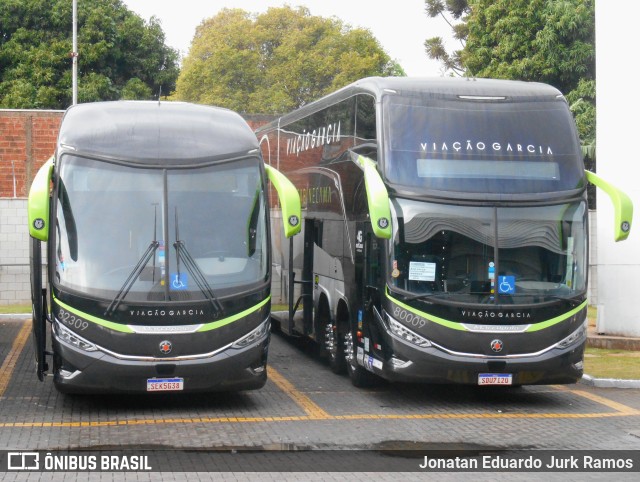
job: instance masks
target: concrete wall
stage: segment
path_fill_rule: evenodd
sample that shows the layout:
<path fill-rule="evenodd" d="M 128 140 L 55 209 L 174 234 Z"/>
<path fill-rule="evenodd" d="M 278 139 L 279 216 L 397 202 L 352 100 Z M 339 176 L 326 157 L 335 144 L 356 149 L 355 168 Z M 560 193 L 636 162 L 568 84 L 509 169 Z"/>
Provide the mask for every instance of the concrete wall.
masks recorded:
<path fill-rule="evenodd" d="M 30 302 L 29 253 L 29 238 L 27 226 L 26 207 L 26 199 L 0 199 L 0 304 L 4 305 L 17 303 L 21 304 Z"/>
<path fill-rule="evenodd" d="M 597 238 L 598 248 L 598 331 L 605 334 L 627 336 L 640 336 L 640 291 L 638 287 L 640 278 L 640 226 L 637 222 L 640 208 L 640 164 L 636 148 L 638 129 L 637 115 L 640 111 L 640 99 L 637 94 L 637 78 L 626 69 L 630 61 L 635 61 L 627 55 L 640 49 L 640 39 L 633 34 L 640 14 L 640 2 L 619 0 L 596 0 L 597 142 L 598 174 L 630 196 L 634 204 L 636 225 L 632 227 L 630 236 L 626 241 L 618 243 L 613 242 L 614 215 L 611 203 L 603 192 L 599 193 Z"/>

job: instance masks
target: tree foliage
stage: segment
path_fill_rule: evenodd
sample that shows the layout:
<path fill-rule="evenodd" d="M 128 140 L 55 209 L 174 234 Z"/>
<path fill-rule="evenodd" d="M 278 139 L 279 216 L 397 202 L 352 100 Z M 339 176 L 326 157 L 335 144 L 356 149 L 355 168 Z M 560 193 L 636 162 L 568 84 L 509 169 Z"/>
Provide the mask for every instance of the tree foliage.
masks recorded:
<path fill-rule="evenodd" d="M 389 58 L 378 42 L 368 30 L 351 28 L 336 18 L 325 18 L 311 15 L 308 9 L 303 7 L 293 7 L 270 8 L 263 14 L 253 15 L 241 9 L 224 9 L 215 16 L 204 21 L 197 29 L 177 82 L 175 99 L 218 105 L 242 112 L 282 113 L 303 105 L 360 78 L 375 75 L 405 75 L 400 66 Z"/>
<path fill-rule="evenodd" d="M 165 95 L 174 89 L 178 73 L 178 52 L 164 44 L 165 38 L 159 21 L 153 17 L 148 23 L 126 8 L 121 0 L 79 0 L 78 5 L 78 102 L 86 102 L 124 98 L 148 99 L 162 91 Z M 1 0 L 0 5 L 0 108 L 44 108 L 65 109 L 71 102 L 72 1 L 68 0 Z"/>
<path fill-rule="evenodd" d="M 445 72 L 449 72 L 455 75 L 463 75 L 465 70 L 461 62 L 461 49 L 464 48 L 468 32 L 466 17 L 470 10 L 468 0 L 425 0 L 425 9 L 428 16 L 432 18 L 440 17 L 449 25 L 452 30 L 453 38 L 457 40 L 460 45 L 460 49 L 450 52 L 447 51 L 442 38 L 438 36 L 429 38 L 424 42 L 425 50 L 429 58 L 440 61 Z"/>
<path fill-rule="evenodd" d="M 468 18 L 468 37 L 462 57 L 464 64 L 473 75 L 541 81 L 554 85 L 564 93 L 568 93 L 577 87 L 581 79 L 595 79 L 595 13 L 593 0 L 473 0 Z"/>

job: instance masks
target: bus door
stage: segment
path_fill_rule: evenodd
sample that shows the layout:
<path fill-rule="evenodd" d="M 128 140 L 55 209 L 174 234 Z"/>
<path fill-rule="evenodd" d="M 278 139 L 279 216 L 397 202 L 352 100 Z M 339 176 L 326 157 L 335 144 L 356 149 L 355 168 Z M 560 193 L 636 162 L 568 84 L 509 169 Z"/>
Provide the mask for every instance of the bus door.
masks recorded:
<path fill-rule="evenodd" d="M 357 328 L 360 332 L 365 327 L 370 324 L 370 319 L 374 306 L 379 312 L 380 308 L 380 302 L 384 285 L 381 278 L 380 269 L 380 246 L 382 241 L 377 238 L 371 230 L 371 226 L 369 221 L 356 223 L 355 278 L 357 288 L 358 324 Z"/>
<path fill-rule="evenodd" d="M 310 335 L 313 330 L 313 317 L 314 259 L 314 247 L 321 237 L 322 229 L 322 221 L 313 219 L 305 219 L 304 224 L 304 231 L 301 279 L 295 279 L 295 273 L 293 270 L 293 262 L 289 262 L 290 270 L 290 279 L 294 281 L 289 285 L 289 333 L 292 333 L 295 329 L 305 335 Z M 300 286 L 299 290 L 294 289 L 296 285 Z M 295 292 L 299 292 L 299 296 L 296 298 Z M 293 248 L 289 250 L 293 254 Z M 299 312 L 301 307 L 301 315 Z"/>
<path fill-rule="evenodd" d="M 348 371 L 353 384 L 357 386 L 365 386 L 375 383 L 376 378 L 371 372 L 385 358 L 383 338 L 378 328 L 378 319 L 381 315 L 381 300 L 383 295 L 384 283 L 381 266 L 383 241 L 376 237 L 372 230 L 370 221 L 356 223 L 355 278 L 357 289 L 357 310 L 350 326 L 352 345 L 352 358 L 348 363 Z"/>

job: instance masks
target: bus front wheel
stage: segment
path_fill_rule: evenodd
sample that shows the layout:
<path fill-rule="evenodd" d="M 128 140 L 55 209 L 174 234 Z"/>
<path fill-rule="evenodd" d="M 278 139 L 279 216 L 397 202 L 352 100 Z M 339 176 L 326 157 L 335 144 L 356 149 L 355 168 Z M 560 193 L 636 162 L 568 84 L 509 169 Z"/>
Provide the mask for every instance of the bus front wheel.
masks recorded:
<path fill-rule="evenodd" d="M 356 352 L 355 337 L 352 329 L 345 335 L 344 346 L 344 355 L 349 376 L 353 385 L 359 388 L 368 387 L 375 384 L 377 377 L 373 374 L 369 372 L 362 366 L 358 365 L 356 357 Z"/>

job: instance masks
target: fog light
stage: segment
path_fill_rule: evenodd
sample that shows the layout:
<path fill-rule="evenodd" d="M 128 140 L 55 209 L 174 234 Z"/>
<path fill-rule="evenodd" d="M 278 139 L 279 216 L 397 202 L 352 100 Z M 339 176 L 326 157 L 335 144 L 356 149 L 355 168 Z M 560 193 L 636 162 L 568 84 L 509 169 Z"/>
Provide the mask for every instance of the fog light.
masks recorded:
<path fill-rule="evenodd" d="M 405 368 L 411 365 L 414 362 L 402 360 L 393 356 L 392 356 L 390 360 L 392 364 L 395 368 Z"/>

